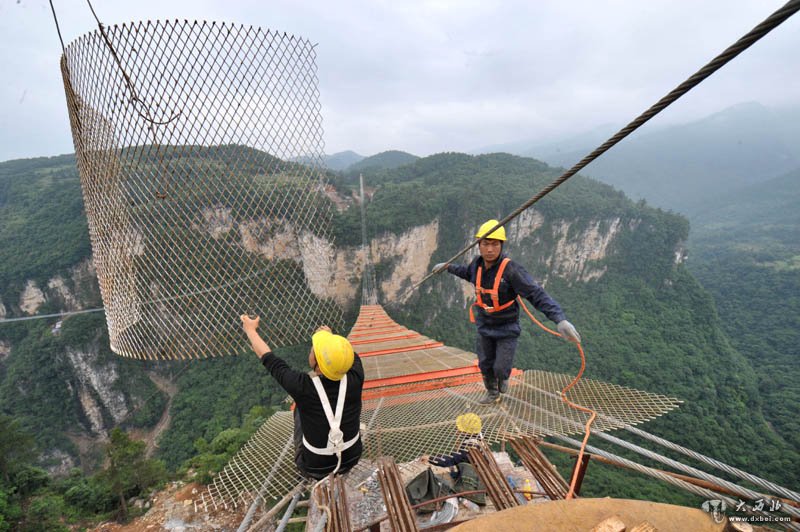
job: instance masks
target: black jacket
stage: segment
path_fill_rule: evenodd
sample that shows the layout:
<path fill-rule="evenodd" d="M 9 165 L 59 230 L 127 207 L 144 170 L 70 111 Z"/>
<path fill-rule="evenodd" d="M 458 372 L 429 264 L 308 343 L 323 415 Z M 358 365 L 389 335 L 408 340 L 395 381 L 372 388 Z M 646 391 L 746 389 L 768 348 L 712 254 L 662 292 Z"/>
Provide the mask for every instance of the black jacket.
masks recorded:
<path fill-rule="evenodd" d="M 499 288 L 499 301 L 501 305 L 515 299 L 518 295 L 526 299 L 537 309 L 542 312 L 552 321 L 557 323 L 567 318 L 558 303 L 548 295 L 523 267 L 512 260 L 506 266 Z M 494 313 L 488 313 L 479 307 L 473 307 L 478 331 L 482 336 L 499 337 L 520 336 L 519 317 L 519 304 L 515 303 L 508 308 Z M 481 283 L 483 289 L 492 289 L 501 262 L 507 255 L 502 254 L 491 268 L 486 269 L 480 255 L 467 266 L 450 264 L 446 271 L 474 284 L 476 283 L 478 266 L 483 267 Z M 484 294 L 484 303 L 491 305 L 490 297 Z"/>
<path fill-rule="evenodd" d="M 262 363 L 281 386 L 295 400 L 297 411 L 300 417 L 303 434 L 312 446 L 322 448 L 326 447 L 329 429 L 329 425 L 315 387 L 309 374 L 292 369 L 284 360 L 269 352 L 262 356 Z M 364 370 L 359 356 L 355 354 L 353 366 L 347 373 L 348 379 L 341 425 L 345 441 L 352 439 L 359 429 L 361 410 L 361 395 L 364 379 Z M 303 446 L 303 462 L 308 472 L 318 474 L 331 472 L 335 468 L 337 460 L 336 456 L 324 456 L 313 453 Z M 341 469 L 345 470 L 358 462 L 362 453 L 362 442 L 360 438 L 353 446 L 343 452 Z M 340 383 L 320 376 L 321 383 L 326 392 L 332 408 L 335 412 Z"/>

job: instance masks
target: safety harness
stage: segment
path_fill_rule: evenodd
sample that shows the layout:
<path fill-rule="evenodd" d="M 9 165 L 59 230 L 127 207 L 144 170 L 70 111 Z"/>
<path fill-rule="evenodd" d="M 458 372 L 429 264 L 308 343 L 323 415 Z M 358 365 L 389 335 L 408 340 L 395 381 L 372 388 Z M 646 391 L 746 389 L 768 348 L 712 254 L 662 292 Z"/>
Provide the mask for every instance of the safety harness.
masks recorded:
<path fill-rule="evenodd" d="M 482 278 L 482 267 L 478 265 L 475 285 L 476 301 L 469 309 L 470 322 L 475 323 L 475 319 L 472 306 L 478 306 L 488 313 L 493 313 L 501 311 L 509 307 L 515 303 L 515 298 L 503 304 L 500 304 L 499 297 L 499 287 L 506 267 L 510 260 L 507 256 L 500 263 L 494 282 L 492 289 L 486 289 L 481 286 Z M 492 306 L 487 305 L 483 300 L 483 294 L 491 295 Z"/>
<path fill-rule="evenodd" d="M 303 445 L 310 451 L 318 455 L 336 455 L 340 464 L 342 452 L 353 446 L 358 440 L 360 436 L 358 432 L 351 440 L 343 441 L 344 435 L 340 428 L 344 405 L 347 386 L 347 375 L 344 375 L 340 383 L 335 415 L 332 411 L 330 403 L 319 376 L 312 377 L 312 381 L 318 394 L 330 428 L 328 435 L 327 446 L 324 448 L 313 447 L 303 435 Z"/>

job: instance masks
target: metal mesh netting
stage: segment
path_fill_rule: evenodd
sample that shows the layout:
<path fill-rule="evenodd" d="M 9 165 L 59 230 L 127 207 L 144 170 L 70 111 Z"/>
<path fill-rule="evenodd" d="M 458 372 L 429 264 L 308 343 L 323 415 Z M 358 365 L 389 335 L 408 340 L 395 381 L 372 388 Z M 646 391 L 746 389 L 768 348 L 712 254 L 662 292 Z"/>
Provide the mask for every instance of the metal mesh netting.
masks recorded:
<path fill-rule="evenodd" d="M 458 449 L 465 436 L 456 430 L 455 418 L 471 411 L 481 417 L 483 438 L 491 444 L 524 435 L 537 436 L 583 434 L 588 415 L 569 407 L 560 400 L 560 390 L 572 380 L 571 376 L 541 371 L 527 371 L 522 375 L 511 378 L 509 391 L 499 405 L 480 405 L 476 402 L 484 392 L 482 384 L 474 383 L 364 401 L 361 422 L 367 427 L 362 433 L 364 444 L 364 458 L 375 459 L 381 456 L 393 456 L 397 462 L 412 460 L 422 455 L 446 454 Z M 251 500 L 260 490 L 268 498 L 279 498 L 298 483 L 298 475 L 293 460 L 293 446 L 291 413 L 279 412 L 269 419 L 215 479 L 207 493 L 219 505 Z M 679 406 L 678 399 L 583 378 L 569 394 L 570 399 L 579 404 L 597 410 L 599 415 L 593 426 L 593 432 L 607 431 L 641 423 L 655 418 Z"/>
<path fill-rule="evenodd" d="M 511 376 L 509 389 L 500 404 L 482 405 L 477 402 L 485 391 L 480 382 L 462 382 L 463 376 L 431 378 L 443 369 L 465 369 L 474 366 L 475 355 L 447 346 L 431 349 L 393 352 L 363 357 L 366 377 L 361 419 L 364 454 L 362 460 L 391 455 L 398 462 L 413 460 L 422 455 L 446 454 L 458 449 L 466 436 L 456 430 L 455 421 L 459 415 L 473 411 L 482 418 L 482 436 L 490 444 L 521 436 L 536 436 L 583 434 L 587 413 L 571 408 L 561 400 L 560 391 L 572 380 L 571 376 L 535 370 Z M 291 414 L 280 412 L 267 421 L 215 479 L 207 493 L 215 505 L 250 501 L 259 491 L 268 498 L 279 498 L 298 483 L 292 455 L 284 449 L 293 446 Z M 681 402 L 674 398 L 589 379 L 581 379 L 568 395 L 571 400 L 599 412 L 592 431 L 608 431 L 648 421 L 678 407 Z M 349 337 L 354 342 L 361 342 L 353 337 L 370 339 L 354 346 L 358 352 L 370 355 L 368 350 L 385 346 L 393 336 L 414 333 L 418 337 L 407 340 L 412 344 L 430 340 L 397 324 L 378 306 L 363 306 Z M 398 384 L 378 380 L 399 377 L 417 379 Z M 473 380 L 481 380 L 478 373 Z"/>
<path fill-rule="evenodd" d="M 560 392 L 573 378 L 568 375 L 532 370 L 511 378 L 508 392 L 499 405 L 481 405 L 477 402 L 485 393 L 482 383 L 473 383 L 368 400 L 364 402 L 362 420 L 369 428 L 364 436 L 365 456 L 372 457 L 391 455 L 399 462 L 410 460 L 424 454 L 448 453 L 458 448 L 460 436 L 455 429 L 456 416 L 469 412 L 477 413 L 482 419 L 482 433 L 485 440 L 493 443 L 524 435 L 540 437 L 557 434 L 564 435 L 583 433 L 588 414 L 571 408 L 560 399 Z M 568 394 L 572 401 L 597 411 L 599 415 L 592 428 L 596 431 L 607 431 L 648 421 L 677 407 L 681 402 L 673 398 L 583 378 Z M 396 387 L 399 394 L 405 386 L 411 392 L 412 385 Z"/>
<path fill-rule="evenodd" d="M 299 477 L 294 461 L 293 430 L 293 413 L 284 411 L 276 413 L 266 421 L 215 479 L 213 485 L 202 495 L 201 500 L 206 506 L 229 505 L 247 504 L 260 492 L 264 498 L 279 498 L 298 483 Z"/>
<path fill-rule="evenodd" d="M 330 231 L 332 213 L 322 170 L 323 143 L 314 47 L 308 40 L 248 26 L 190 21 L 157 21 L 112 26 L 105 29 L 108 44 L 99 30 L 70 43 L 62 60 L 62 70 L 94 256 L 113 350 L 121 355 L 140 358 L 194 358 L 236 353 L 244 347 L 238 316 L 243 313 L 263 315 L 262 326 L 274 347 L 302 342 L 320 323 L 341 326 L 341 311 L 327 294 L 332 269 Z"/>

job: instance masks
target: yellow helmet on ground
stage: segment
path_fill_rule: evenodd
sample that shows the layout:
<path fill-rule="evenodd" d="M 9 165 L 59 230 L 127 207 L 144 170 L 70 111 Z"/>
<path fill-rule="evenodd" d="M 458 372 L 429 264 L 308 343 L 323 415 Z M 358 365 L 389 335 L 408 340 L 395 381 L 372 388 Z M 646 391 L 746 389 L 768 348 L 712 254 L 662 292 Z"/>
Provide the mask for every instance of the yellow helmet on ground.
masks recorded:
<path fill-rule="evenodd" d="M 325 330 L 322 330 L 315 333 L 312 337 L 312 343 L 316 361 L 320 372 L 327 378 L 334 381 L 340 381 L 353 365 L 354 359 L 354 351 L 349 341 L 345 338 Z"/>
<path fill-rule="evenodd" d="M 507 241 L 506 237 L 505 228 L 501 227 L 494 231 L 488 235 L 486 233 L 498 224 L 498 220 L 494 219 L 490 219 L 481 225 L 475 236 L 477 238 L 481 238 L 492 239 L 502 241 Z"/>
<path fill-rule="evenodd" d="M 479 416 L 473 413 L 468 413 L 457 416 L 456 420 L 456 426 L 459 431 L 470 434 L 480 434 L 482 427 L 482 422 Z"/>

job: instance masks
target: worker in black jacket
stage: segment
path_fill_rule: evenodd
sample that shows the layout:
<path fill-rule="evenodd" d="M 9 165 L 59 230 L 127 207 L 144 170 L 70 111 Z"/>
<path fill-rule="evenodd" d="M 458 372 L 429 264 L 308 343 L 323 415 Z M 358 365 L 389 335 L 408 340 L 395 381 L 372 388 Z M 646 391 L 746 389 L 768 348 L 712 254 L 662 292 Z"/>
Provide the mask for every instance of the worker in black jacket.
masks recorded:
<path fill-rule="evenodd" d="M 273 377 L 295 401 L 294 422 L 295 463 L 303 476 L 320 479 L 331 473 L 344 473 L 357 464 L 362 454 L 362 444 L 359 431 L 361 408 L 361 395 L 364 379 L 364 371 L 361 361 L 346 338 L 333 334 L 328 326 L 320 327 L 313 335 L 308 361 L 312 371 L 305 373 L 290 368 L 286 362 L 272 353 L 270 348 L 257 332 L 259 318 L 252 319 L 246 315 L 242 315 L 243 328 L 256 354 Z"/>
<path fill-rule="evenodd" d="M 505 227 L 501 227 L 487 235 L 488 231 L 497 225 L 498 220 L 488 220 L 479 229 L 475 236 L 479 239 L 479 256 L 468 265 L 447 265 L 447 271 L 475 285 L 476 301 L 470 309 L 470 320 L 477 325 L 478 336 L 476 348 L 487 394 L 479 402 L 488 404 L 500 401 L 500 393 L 506 393 L 520 333 L 518 296 L 526 299 L 555 323 L 561 336 L 567 340 L 580 343 L 580 336 L 574 326 L 569 322 L 561 308 L 530 275 L 522 266 L 514 262 L 503 253 L 503 246 L 506 239 Z M 441 269 L 445 263 L 434 265 L 434 271 Z"/>

